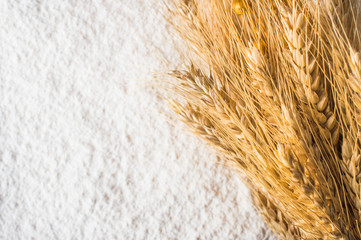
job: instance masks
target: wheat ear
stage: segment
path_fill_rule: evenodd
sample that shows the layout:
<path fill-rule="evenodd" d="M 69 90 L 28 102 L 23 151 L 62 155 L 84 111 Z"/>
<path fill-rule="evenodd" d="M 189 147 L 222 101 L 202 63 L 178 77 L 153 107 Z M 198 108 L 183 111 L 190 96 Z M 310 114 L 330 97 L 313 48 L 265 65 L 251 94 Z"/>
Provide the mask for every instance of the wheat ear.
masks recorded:
<path fill-rule="evenodd" d="M 292 221 L 286 217 L 280 209 L 276 206 L 274 202 L 267 198 L 265 194 L 253 187 L 250 187 L 254 204 L 255 204 L 268 225 L 276 235 L 282 239 L 289 240 L 293 240 L 304 239 L 305 237 L 300 229 L 294 225 Z"/>

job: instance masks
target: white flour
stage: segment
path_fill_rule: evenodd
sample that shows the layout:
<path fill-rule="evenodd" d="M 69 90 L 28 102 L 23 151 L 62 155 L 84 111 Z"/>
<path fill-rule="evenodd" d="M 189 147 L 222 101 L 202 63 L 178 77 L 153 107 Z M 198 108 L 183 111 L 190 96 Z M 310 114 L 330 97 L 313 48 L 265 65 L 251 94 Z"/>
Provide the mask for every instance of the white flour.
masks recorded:
<path fill-rule="evenodd" d="M 199 140 L 177 125 L 172 126 L 160 112 L 169 111 L 166 105 L 149 85 L 153 72 L 160 72 L 175 68 L 181 63 L 167 24 L 163 18 L 161 1 L 153 0 L 54 1 L 9 1 L 1 2 L 0 19 L 0 239 L 248 239 L 274 239 L 252 207 L 246 188 L 235 174 L 216 164 L 214 153 Z"/>

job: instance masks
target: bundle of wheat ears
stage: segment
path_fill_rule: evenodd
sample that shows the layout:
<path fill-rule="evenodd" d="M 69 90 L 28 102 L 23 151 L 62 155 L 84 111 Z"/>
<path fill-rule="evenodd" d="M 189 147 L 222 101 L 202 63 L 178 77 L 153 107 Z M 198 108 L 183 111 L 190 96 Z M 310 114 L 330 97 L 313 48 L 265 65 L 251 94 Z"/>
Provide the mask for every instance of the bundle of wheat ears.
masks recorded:
<path fill-rule="evenodd" d="M 193 132 L 211 144 L 228 163 L 244 175 L 252 193 L 255 204 L 271 229 L 282 239 L 361 239 L 361 81 L 360 32 L 359 28 L 361 4 L 359 0 L 174 0 L 169 7 L 171 21 L 189 48 L 190 52 L 186 70 L 178 70 L 170 73 L 174 96 L 169 99 L 171 107 Z"/>

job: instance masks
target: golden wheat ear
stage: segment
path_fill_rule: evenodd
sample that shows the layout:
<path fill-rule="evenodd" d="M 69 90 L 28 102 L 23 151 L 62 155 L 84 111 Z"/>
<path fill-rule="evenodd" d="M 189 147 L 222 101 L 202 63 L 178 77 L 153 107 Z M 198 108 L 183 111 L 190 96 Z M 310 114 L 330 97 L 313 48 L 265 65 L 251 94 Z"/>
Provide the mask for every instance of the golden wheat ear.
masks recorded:
<path fill-rule="evenodd" d="M 304 239 L 305 237 L 302 232 L 298 227 L 294 225 L 292 220 L 288 219 L 278 207 L 268 198 L 267 198 L 265 194 L 253 187 L 251 187 L 252 199 L 254 204 L 257 208 L 265 221 L 278 238 L 286 240 L 293 240 Z"/>
<path fill-rule="evenodd" d="M 360 62 L 360 31 L 359 31 L 361 19 L 360 12 L 360 1 L 343 1 L 333 0 L 331 1 L 322 1 L 324 7 L 320 11 L 322 19 L 321 23 L 324 33 L 322 36 L 329 47 L 326 58 L 328 62 L 329 71 L 331 76 L 329 80 L 334 87 L 332 88 L 335 107 L 335 112 L 338 114 L 340 134 L 340 142 L 338 148 L 334 150 L 337 154 L 345 192 L 349 198 L 349 204 L 347 205 L 349 216 L 348 228 L 350 232 L 354 232 L 353 236 L 361 236 L 361 183 L 360 178 L 361 174 L 359 154 L 360 152 L 361 107 L 360 100 L 361 87 Z"/>

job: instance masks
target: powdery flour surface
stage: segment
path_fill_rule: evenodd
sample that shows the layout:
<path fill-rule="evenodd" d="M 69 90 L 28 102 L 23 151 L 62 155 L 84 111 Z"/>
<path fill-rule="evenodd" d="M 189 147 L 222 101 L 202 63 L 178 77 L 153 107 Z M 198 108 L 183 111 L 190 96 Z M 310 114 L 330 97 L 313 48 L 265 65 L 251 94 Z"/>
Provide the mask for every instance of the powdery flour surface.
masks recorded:
<path fill-rule="evenodd" d="M 166 105 L 151 85 L 152 73 L 165 71 L 177 67 L 181 62 L 168 26 L 161 14 L 164 8 L 159 0 L 49 1 L 8 1 L 1 2 L 0 30 L 0 239 L 251 239 L 275 239 L 251 205 L 248 192 L 237 176 L 217 163 L 213 152 L 194 136 L 185 132 L 181 124 L 171 125 L 167 119 L 170 114 Z"/>

